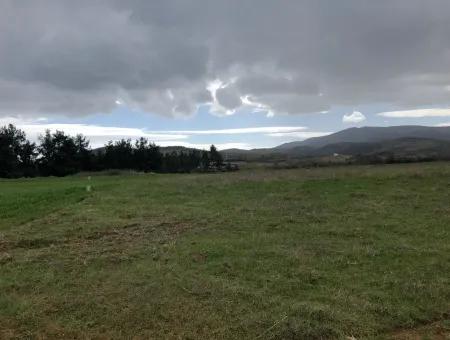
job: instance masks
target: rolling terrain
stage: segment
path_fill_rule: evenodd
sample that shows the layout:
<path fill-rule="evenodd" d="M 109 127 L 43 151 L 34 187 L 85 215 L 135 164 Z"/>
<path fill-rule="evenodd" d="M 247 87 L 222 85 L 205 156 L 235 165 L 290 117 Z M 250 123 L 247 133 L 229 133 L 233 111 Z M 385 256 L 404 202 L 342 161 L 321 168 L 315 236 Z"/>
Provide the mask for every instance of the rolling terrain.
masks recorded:
<path fill-rule="evenodd" d="M 332 144 L 347 143 L 374 143 L 388 140 L 392 140 L 404 138 L 432 139 L 445 140 L 450 141 L 450 127 L 409 126 L 392 126 L 388 127 L 364 127 L 358 128 L 356 127 L 347 129 L 331 134 L 327 136 L 310 138 L 303 141 L 286 143 L 274 148 L 280 150 L 288 150 L 300 146 L 307 146 L 317 148 Z"/>
<path fill-rule="evenodd" d="M 279 161 L 296 159 L 317 158 L 319 162 L 321 157 L 333 156 L 337 154 L 351 157 L 350 162 L 376 163 L 388 160 L 401 162 L 405 161 L 446 160 L 450 159 L 450 127 L 395 126 L 390 127 L 373 127 L 351 128 L 327 136 L 311 138 L 303 141 L 286 143 L 274 148 L 247 150 L 232 149 L 222 151 L 226 158 L 231 160 L 252 161 Z"/>
<path fill-rule="evenodd" d="M 185 339 L 406 339 L 416 338 L 443 339 L 449 334 L 450 279 L 450 233 L 450 164 L 432 163 L 377 166 L 357 166 L 284 170 L 250 169 L 234 173 L 169 175 L 124 173 L 114 176 L 84 174 L 62 178 L 43 178 L 0 181 L 0 339 L 42 338 L 49 339 L 128 339 L 132 338 Z"/>

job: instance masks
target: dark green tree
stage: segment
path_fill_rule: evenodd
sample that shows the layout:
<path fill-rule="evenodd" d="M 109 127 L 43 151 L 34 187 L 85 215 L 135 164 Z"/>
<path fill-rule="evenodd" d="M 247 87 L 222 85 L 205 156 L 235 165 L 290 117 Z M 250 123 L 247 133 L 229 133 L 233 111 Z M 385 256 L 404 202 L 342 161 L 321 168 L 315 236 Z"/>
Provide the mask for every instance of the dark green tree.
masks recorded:
<path fill-rule="evenodd" d="M 35 145 L 27 140 L 24 132 L 10 123 L 9 125 L 0 128 L 0 177 L 9 177 L 34 176 L 34 162 L 36 154 Z"/>
<path fill-rule="evenodd" d="M 92 170 L 94 169 L 92 152 L 90 149 L 90 143 L 85 136 L 81 135 L 83 134 L 79 134 L 75 136 L 74 141 L 77 151 L 77 163 L 79 164 L 79 168 L 84 171 L 88 170 Z"/>
<path fill-rule="evenodd" d="M 81 135 L 75 138 L 67 135 L 62 131 L 57 131 L 52 134 L 48 129 L 45 134 L 40 137 L 39 154 L 39 168 L 42 175 L 47 176 L 64 176 L 69 174 L 73 174 L 83 169 L 82 159 L 82 155 L 90 151 L 87 150 L 88 142 Z"/>
<path fill-rule="evenodd" d="M 214 145 L 211 145 L 210 150 L 210 159 L 213 164 L 218 167 L 222 165 L 223 163 L 223 157 Z"/>
<path fill-rule="evenodd" d="M 133 147 L 130 139 L 122 139 L 115 142 L 110 141 L 105 147 L 104 164 L 104 168 L 115 169 L 135 169 L 136 167 L 134 163 L 133 151 Z"/>
<path fill-rule="evenodd" d="M 200 162 L 200 166 L 203 170 L 207 170 L 209 168 L 210 160 L 209 154 L 208 151 L 202 149 Z"/>
<path fill-rule="evenodd" d="M 141 138 L 135 141 L 135 147 L 133 151 L 134 157 L 134 165 L 137 170 L 144 171 L 159 171 L 161 167 L 162 160 L 162 156 L 158 146 L 157 147 L 154 143 L 150 143 L 146 138 L 141 137 Z"/>

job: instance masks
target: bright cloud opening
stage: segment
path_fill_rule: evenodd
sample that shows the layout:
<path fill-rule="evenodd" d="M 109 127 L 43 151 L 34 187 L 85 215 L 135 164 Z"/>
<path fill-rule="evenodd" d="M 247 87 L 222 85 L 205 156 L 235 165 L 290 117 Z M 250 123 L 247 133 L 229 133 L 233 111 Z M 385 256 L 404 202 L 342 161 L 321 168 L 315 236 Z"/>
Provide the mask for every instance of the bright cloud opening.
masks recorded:
<path fill-rule="evenodd" d="M 397 111 L 383 112 L 377 114 L 380 116 L 392 118 L 413 118 L 436 117 L 445 117 L 450 116 L 450 108 L 434 108 L 430 109 L 425 109 L 407 110 Z"/>
<path fill-rule="evenodd" d="M 366 120 L 366 119 L 365 115 L 358 111 L 353 111 L 353 113 L 349 114 L 345 114 L 342 119 L 343 122 L 346 123 L 359 123 Z"/>

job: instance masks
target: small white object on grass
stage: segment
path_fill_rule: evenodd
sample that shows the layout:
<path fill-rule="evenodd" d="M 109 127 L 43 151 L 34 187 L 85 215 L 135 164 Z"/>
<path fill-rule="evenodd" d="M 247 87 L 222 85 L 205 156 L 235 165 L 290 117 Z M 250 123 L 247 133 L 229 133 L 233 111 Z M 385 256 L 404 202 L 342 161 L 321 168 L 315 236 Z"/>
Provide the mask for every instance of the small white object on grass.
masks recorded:
<path fill-rule="evenodd" d="M 92 187 L 90 186 L 92 185 L 87 185 L 86 187 L 86 191 L 89 192 L 91 192 Z M 91 181 L 91 176 L 88 176 L 88 181 Z"/>

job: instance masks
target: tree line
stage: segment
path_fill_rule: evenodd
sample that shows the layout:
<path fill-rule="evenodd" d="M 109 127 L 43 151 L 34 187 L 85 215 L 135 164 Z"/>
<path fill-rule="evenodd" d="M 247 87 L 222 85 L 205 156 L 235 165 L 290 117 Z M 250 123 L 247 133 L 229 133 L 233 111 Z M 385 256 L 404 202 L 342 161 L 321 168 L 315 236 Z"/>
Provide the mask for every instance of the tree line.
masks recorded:
<path fill-rule="evenodd" d="M 140 138 L 133 142 L 129 139 L 108 142 L 103 148 L 92 150 L 88 139 L 82 135 L 70 136 L 61 131 L 57 131 L 53 133 L 48 130 L 39 139 L 38 143 L 30 142 L 23 131 L 11 124 L 0 128 L 0 177 L 9 178 L 44 176 L 64 176 L 83 171 L 100 171 L 110 169 L 127 169 L 146 172 L 163 172 L 170 173 L 200 171 L 207 171 L 217 169 L 226 169 L 231 166 L 224 164 L 222 156 L 213 144 L 209 151 L 196 149 L 163 153 L 159 147 L 145 138 Z"/>

